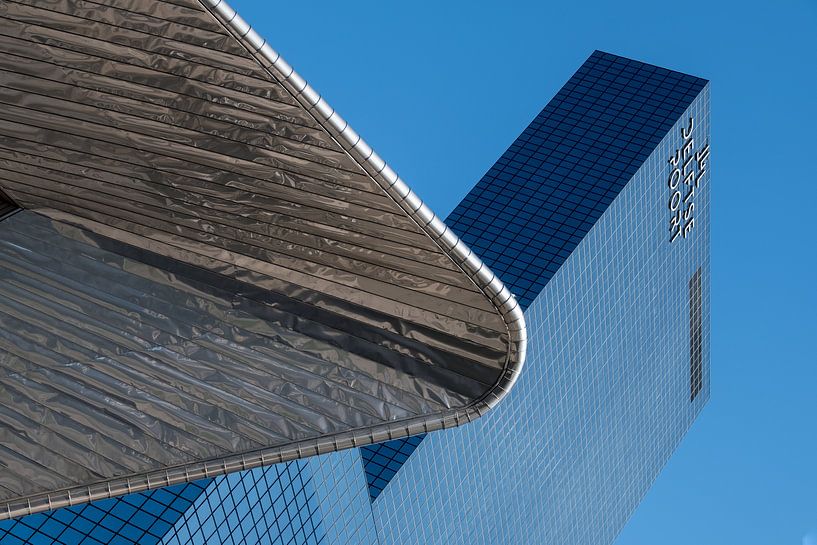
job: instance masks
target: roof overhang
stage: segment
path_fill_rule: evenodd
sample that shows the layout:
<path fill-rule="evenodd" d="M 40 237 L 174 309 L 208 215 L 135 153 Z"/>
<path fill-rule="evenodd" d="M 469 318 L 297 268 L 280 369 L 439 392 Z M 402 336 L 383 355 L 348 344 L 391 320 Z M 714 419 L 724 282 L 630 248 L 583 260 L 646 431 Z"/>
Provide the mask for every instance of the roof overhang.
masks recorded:
<path fill-rule="evenodd" d="M 460 425 L 481 416 L 507 394 L 525 360 L 526 332 L 522 311 L 504 285 L 330 106 L 225 1 L 121 2 L 106 7 L 56 0 L 4 4 L 0 10 L 0 116 L 0 189 L 24 209 L 0 222 L 0 500 L 1 519 Z"/>

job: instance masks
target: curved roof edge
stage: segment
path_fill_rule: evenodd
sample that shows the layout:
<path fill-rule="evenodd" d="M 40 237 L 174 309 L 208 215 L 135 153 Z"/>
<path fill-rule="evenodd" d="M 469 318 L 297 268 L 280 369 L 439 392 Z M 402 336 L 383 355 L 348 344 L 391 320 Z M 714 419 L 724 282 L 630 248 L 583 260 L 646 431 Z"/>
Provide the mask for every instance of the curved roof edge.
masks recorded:
<path fill-rule="evenodd" d="M 524 315 L 514 296 L 494 273 L 480 259 L 413 191 L 399 176 L 329 104 L 317 91 L 313 88 L 224 0 L 200 0 L 223 24 L 248 46 L 251 53 L 265 61 L 262 65 L 273 70 L 276 77 L 301 105 L 305 107 L 313 116 L 387 193 L 437 244 L 470 278 L 489 299 L 502 317 L 508 329 L 511 343 L 505 372 L 489 394 L 468 408 L 466 419 L 470 421 L 494 406 L 506 395 L 518 377 L 525 359 L 527 336 Z"/>
<path fill-rule="evenodd" d="M 495 406 L 506 396 L 518 378 L 525 360 L 527 344 L 527 333 L 524 315 L 516 299 L 503 283 L 475 253 L 425 204 L 397 174 L 301 76 L 224 0 L 198 0 L 201 4 L 255 56 L 261 63 L 340 145 L 462 270 L 488 298 L 501 316 L 508 330 L 510 347 L 503 373 L 490 391 L 469 406 L 443 413 L 394 422 L 315 439 L 197 463 L 167 468 L 149 473 L 30 497 L 20 502 L 7 504 L 7 509 L 0 512 L 0 520 L 114 497 L 259 467 L 458 426 L 478 418 Z"/>

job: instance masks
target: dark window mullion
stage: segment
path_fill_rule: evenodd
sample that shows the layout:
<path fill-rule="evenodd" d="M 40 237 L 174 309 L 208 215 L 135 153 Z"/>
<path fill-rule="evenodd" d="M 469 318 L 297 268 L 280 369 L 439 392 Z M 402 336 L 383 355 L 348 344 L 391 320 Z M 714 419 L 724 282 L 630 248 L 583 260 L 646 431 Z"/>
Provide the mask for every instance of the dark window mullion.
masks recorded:
<path fill-rule="evenodd" d="M 701 270 L 699 267 L 689 281 L 690 328 L 690 401 L 694 400 L 702 388 L 703 378 L 702 355 L 702 287 Z"/>

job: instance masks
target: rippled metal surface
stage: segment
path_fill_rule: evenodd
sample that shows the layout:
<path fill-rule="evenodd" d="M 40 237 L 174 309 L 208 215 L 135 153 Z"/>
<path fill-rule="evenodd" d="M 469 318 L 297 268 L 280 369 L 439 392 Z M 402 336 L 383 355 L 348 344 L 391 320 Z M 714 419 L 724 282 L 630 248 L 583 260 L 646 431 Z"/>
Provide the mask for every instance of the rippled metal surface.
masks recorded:
<path fill-rule="evenodd" d="M 0 3 L 0 189 L 25 209 L 0 224 L 0 502 L 7 502 L 6 517 L 459 424 L 474 417 L 472 409 L 508 379 L 515 350 L 504 315 L 484 292 L 313 116 L 210 12 L 196 2 L 42 0 Z"/>

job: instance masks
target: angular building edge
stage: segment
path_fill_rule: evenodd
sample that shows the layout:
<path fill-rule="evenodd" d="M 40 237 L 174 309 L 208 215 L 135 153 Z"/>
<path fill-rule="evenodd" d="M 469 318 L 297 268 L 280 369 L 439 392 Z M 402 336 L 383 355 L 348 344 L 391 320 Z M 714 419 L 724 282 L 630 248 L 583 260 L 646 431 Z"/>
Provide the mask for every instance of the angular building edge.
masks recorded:
<path fill-rule="evenodd" d="M 253 55 L 344 149 L 473 282 L 490 301 L 502 318 L 509 334 L 509 350 L 503 372 L 497 382 L 480 398 L 466 407 L 432 415 L 423 416 L 306 441 L 190 464 L 171 467 L 149 473 L 124 477 L 110 481 L 12 500 L 0 512 L 0 520 L 8 519 L 168 486 L 371 444 L 458 426 L 473 421 L 498 404 L 508 393 L 518 378 L 524 364 L 527 345 L 527 332 L 524 315 L 515 297 L 482 260 L 424 203 L 397 174 L 301 76 L 224 0 L 199 0 L 202 5 Z"/>
<path fill-rule="evenodd" d="M 317 91 L 313 88 L 224 0 L 199 0 L 202 4 L 227 28 L 292 95 L 341 146 L 461 269 L 488 298 L 501 316 L 509 332 L 510 347 L 503 375 L 490 391 L 481 399 L 456 416 L 458 426 L 464 418 L 466 422 L 483 414 L 498 403 L 508 392 L 518 377 L 524 363 L 527 343 L 527 332 L 523 313 L 516 299 L 499 278 L 490 269 L 419 197 L 399 176 L 329 104 Z M 446 428 L 450 424 L 426 430 Z M 451 419 L 445 416 L 440 423 Z"/>

